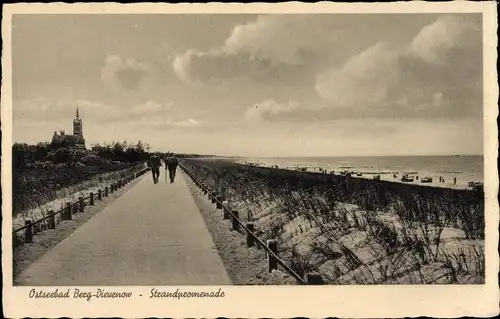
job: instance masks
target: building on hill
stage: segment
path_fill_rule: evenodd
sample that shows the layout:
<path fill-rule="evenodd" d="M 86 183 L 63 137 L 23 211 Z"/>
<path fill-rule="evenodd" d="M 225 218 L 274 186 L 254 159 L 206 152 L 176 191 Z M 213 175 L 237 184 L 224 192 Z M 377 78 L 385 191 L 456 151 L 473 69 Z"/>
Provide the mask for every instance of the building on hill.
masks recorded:
<path fill-rule="evenodd" d="M 73 121 L 73 135 L 67 135 L 63 129 L 59 133 L 55 130 L 52 139 L 52 146 L 56 148 L 61 147 L 67 147 L 67 148 L 84 150 L 86 149 L 84 136 L 83 133 L 82 119 L 79 116 L 79 110 L 77 106 L 76 113 L 76 117 Z"/>

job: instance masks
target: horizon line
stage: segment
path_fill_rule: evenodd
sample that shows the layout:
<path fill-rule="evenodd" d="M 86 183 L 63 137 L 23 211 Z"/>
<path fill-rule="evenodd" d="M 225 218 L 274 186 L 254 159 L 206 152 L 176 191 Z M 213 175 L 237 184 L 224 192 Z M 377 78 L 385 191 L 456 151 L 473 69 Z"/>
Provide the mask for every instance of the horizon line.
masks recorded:
<path fill-rule="evenodd" d="M 429 156 L 484 156 L 484 154 L 478 153 L 464 153 L 462 154 L 375 154 L 353 155 L 314 155 L 310 156 L 296 155 L 290 155 L 268 156 L 251 156 L 231 155 L 233 156 L 227 155 L 209 155 L 207 156 L 227 157 L 250 158 L 321 158 L 344 157 L 406 157 L 413 156 L 417 157 L 422 156 L 420 157 Z"/>
<path fill-rule="evenodd" d="M 441 154 L 364 154 L 328 155 L 313 155 L 309 156 L 301 155 L 239 155 L 209 154 L 204 153 L 196 152 L 179 151 L 174 153 L 182 154 L 186 154 L 206 156 L 220 157 L 243 158 L 321 158 L 344 157 L 408 157 L 412 156 L 414 157 L 437 156 L 484 156 L 484 153 L 463 153 Z M 39 142 L 35 144 L 23 141 L 12 141 L 12 145 L 17 143 L 22 144 L 35 145 L 39 143 L 50 143 L 50 141 Z M 89 143 L 90 145 L 112 143 L 112 142 L 101 141 L 96 143 Z M 149 152 L 164 152 L 158 148 L 152 147 L 152 149 L 157 149 Z M 143 143 L 150 144 L 144 140 L 139 140 Z M 113 141 L 118 142 L 122 143 L 122 141 Z M 129 142 L 135 142 L 134 140 Z M 167 151 L 173 151 L 172 149 Z M 90 146 L 88 149 L 90 150 Z"/>

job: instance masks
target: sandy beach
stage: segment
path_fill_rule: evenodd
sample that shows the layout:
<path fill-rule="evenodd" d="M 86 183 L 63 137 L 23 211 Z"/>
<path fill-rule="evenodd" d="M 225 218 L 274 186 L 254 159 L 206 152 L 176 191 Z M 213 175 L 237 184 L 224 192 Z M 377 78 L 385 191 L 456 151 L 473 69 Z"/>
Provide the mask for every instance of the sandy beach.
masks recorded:
<path fill-rule="evenodd" d="M 483 182 L 479 180 L 458 174 L 447 173 L 439 174 L 423 171 L 416 172 L 411 170 L 407 171 L 388 170 L 376 171 L 368 169 L 357 169 L 353 167 L 342 167 L 335 170 L 327 166 L 305 166 L 307 165 L 282 166 L 274 164 L 269 164 L 262 161 L 258 161 L 254 162 L 243 159 L 235 160 L 236 163 L 255 166 L 282 169 L 296 171 L 306 171 L 321 174 L 324 170 L 327 174 L 340 175 L 344 172 L 350 172 L 352 178 L 374 179 L 375 176 L 379 176 L 381 180 L 399 183 L 405 183 L 417 185 L 455 189 L 471 189 L 468 182 Z M 404 182 L 400 179 L 406 174 L 413 178 L 413 182 Z M 431 182 L 422 182 L 422 178 L 426 178 L 425 177 L 433 179 Z M 444 180 L 444 182 L 438 181 L 441 176 Z M 455 185 L 453 178 L 458 178 Z"/>

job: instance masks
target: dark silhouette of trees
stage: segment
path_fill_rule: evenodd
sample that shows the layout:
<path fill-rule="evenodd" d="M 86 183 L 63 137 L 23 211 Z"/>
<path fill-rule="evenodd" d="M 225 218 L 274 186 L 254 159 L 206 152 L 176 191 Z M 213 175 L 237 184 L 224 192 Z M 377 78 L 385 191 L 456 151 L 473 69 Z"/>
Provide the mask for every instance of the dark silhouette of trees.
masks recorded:
<path fill-rule="evenodd" d="M 149 145 L 140 141 L 136 144 L 130 144 L 126 141 L 122 142 L 117 142 L 92 145 L 89 151 L 76 150 L 64 147 L 56 147 L 50 143 L 42 142 L 35 145 L 30 145 L 26 143 L 15 143 L 12 148 L 13 169 L 18 169 L 37 162 L 49 161 L 55 163 L 72 163 L 77 162 L 90 155 L 96 156 L 106 161 L 111 161 L 129 163 L 133 163 L 142 161 L 146 161 L 149 157 Z"/>

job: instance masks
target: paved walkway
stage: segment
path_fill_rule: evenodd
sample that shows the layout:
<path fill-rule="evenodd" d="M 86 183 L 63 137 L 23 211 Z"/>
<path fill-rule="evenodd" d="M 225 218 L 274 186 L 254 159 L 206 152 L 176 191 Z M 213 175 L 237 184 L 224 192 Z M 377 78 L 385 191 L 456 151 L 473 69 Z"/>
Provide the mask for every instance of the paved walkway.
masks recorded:
<path fill-rule="evenodd" d="M 185 180 L 186 176 L 179 170 L 174 184 L 167 183 L 165 179 L 165 171 L 162 167 L 159 184 L 153 184 L 151 173 L 147 173 L 138 183 L 79 228 L 71 235 L 27 268 L 16 280 L 18 285 L 44 286 L 63 285 L 92 285 L 96 286 L 109 285 L 231 285 L 230 280 L 210 235 L 189 191 Z"/>

